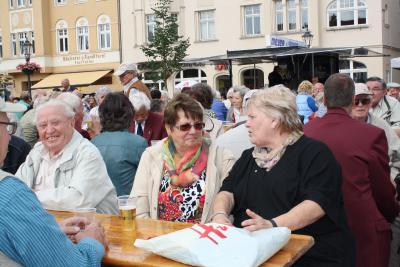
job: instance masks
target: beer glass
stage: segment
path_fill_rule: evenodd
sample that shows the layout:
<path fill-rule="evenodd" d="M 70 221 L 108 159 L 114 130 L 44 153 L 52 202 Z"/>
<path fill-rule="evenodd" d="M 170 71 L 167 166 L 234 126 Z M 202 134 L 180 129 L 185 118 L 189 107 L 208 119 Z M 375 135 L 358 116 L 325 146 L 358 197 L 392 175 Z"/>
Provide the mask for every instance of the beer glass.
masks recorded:
<path fill-rule="evenodd" d="M 123 220 L 132 220 L 135 218 L 136 214 L 136 202 L 134 198 L 132 198 L 128 195 L 123 195 L 118 197 L 117 196 L 120 216 Z"/>

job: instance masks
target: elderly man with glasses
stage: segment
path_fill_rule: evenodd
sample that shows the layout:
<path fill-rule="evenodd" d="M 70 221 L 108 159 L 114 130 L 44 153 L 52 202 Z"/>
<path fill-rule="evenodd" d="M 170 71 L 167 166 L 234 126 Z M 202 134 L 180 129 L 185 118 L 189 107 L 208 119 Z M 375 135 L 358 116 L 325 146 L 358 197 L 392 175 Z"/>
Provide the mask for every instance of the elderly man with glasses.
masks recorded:
<path fill-rule="evenodd" d="M 400 136 L 400 104 L 398 100 L 392 97 L 387 95 L 387 88 L 386 84 L 382 78 L 375 77 L 368 78 L 366 83 L 368 88 L 372 94 L 372 99 L 371 112 L 376 116 L 388 122 L 395 131 L 398 136 Z"/>
<path fill-rule="evenodd" d="M 104 230 L 98 222 L 89 222 L 83 218 L 69 218 L 57 224 L 53 216 L 44 210 L 34 193 L 21 181 L 11 174 L 0 170 L 0 266 L 100 266 L 107 242 L 104 234 Z M 3 164 L 11 134 L 15 131 L 17 125 L 9 122 L 6 112 L 23 112 L 27 108 L 20 104 L 7 103 L 0 97 L 0 166 Z M 75 245 L 67 238 L 68 234 L 77 244 Z M 85 230 L 80 232 L 80 224 L 85 225 Z"/>
<path fill-rule="evenodd" d="M 151 98 L 150 91 L 148 87 L 140 80 L 138 78 L 138 70 L 136 64 L 130 63 L 122 63 L 114 73 L 114 76 L 118 76 L 123 87 L 124 94 L 129 97 L 136 94 L 136 93 L 140 91 L 146 94 L 146 95 L 150 100 Z"/>

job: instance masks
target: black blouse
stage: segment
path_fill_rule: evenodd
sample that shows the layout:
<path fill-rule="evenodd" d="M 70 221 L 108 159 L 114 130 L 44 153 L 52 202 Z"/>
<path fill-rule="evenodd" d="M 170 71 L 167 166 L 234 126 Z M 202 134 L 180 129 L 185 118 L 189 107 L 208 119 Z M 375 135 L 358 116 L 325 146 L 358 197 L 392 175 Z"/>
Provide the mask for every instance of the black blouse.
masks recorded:
<path fill-rule="evenodd" d="M 253 148 L 245 151 L 233 167 L 228 177 L 224 181 L 220 191 L 227 191 L 234 194 L 235 205 L 232 211 L 235 227 L 241 227 L 241 222 L 249 218 L 246 213 L 247 208 L 253 211 L 266 219 L 274 218 L 287 212 L 305 200 L 311 200 L 319 204 L 326 214 L 317 221 L 292 233 L 299 234 L 304 234 L 313 236 L 315 240 L 315 245 L 297 264 L 297 266 L 351 266 L 354 261 L 354 242 L 347 224 L 343 204 L 341 185 L 342 178 L 340 166 L 327 146 L 318 141 L 302 136 L 296 143 L 287 147 L 285 152 L 276 165 L 268 172 L 257 165 L 252 155 Z"/>

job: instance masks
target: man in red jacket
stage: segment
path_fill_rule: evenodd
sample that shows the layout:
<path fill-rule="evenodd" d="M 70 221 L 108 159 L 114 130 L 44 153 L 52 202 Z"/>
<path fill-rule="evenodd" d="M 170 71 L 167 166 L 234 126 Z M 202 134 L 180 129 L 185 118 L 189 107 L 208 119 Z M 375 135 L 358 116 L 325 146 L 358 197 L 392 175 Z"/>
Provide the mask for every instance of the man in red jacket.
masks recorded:
<path fill-rule="evenodd" d="M 395 190 L 390 181 L 388 146 L 384 131 L 371 125 L 354 120 L 350 116 L 354 95 L 354 81 L 346 74 L 334 74 L 328 78 L 325 84 L 325 104 L 329 110 L 323 118 L 316 119 L 304 126 L 304 133 L 308 136 L 326 143 L 332 151 L 342 168 L 343 181 L 342 188 L 344 199 L 344 204 L 349 225 L 356 239 L 356 264 L 360 267 L 388 266 L 390 250 L 391 233 L 390 225 L 399 211 L 399 207 L 395 199 Z"/>

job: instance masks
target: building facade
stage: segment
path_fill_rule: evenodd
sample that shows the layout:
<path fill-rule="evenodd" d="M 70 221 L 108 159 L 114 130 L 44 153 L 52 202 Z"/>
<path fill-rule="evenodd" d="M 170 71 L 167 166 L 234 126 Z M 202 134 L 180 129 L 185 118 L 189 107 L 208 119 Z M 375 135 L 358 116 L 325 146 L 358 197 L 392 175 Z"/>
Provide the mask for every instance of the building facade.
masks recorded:
<path fill-rule="evenodd" d="M 215 88 L 220 89 L 227 86 L 228 70 L 226 65 L 207 62 L 201 59 L 225 55 L 227 51 L 265 48 L 271 45 L 271 38 L 284 38 L 301 41 L 306 28 L 314 35 L 310 48 L 347 47 L 364 47 L 371 51 L 389 56 L 350 56 L 339 60 L 338 71 L 347 73 L 357 81 L 363 81 L 369 76 L 379 76 L 389 81 L 400 81 L 400 73 L 394 72 L 391 78 L 390 59 L 400 56 L 400 35 L 396 26 L 400 24 L 400 2 L 393 0 L 239 0 L 195 0 L 191 1 L 177 0 L 171 4 L 171 12 L 177 14 L 180 34 L 190 39 L 191 45 L 188 50 L 188 63 L 184 65 L 183 71 L 174 74 L 168 81 L 168 88 L 172 88 L 178 83 L 186 79 L 206 82 Z M 148 42 L 154 32 L 154 17 L 152 9 L 156 1 L 121 0 L 122 61 L 142 62 L 147 61 L 140 47 Z M 258 63 L 245 65 L 237 64 L 232 67 L 233 85 L 245 84 L 253 88 L 268 85 L 268 74 L 276 63 Z M 315 76 L 323 75 L 324 66 L 315 65 Z M 153 81 L 146 81 L 146 72 L 143 77 L 148 84 Z"/>
<path fill-rule="evenodd" d="M 31 78 L 33 87 L 42 84 L 40 88 L 51 88 L 60 86 L 61 78 L 69 78 L 72 84 L 80 85 L 83 90 L 87 90 L 89 85 L 93 87 L 105 84 L 118 90 L 119 83 L 112 75 L 112 71 L 120 64 L 120 41 L 118 1 L 114 0 L 2 0 L 0 4 L 0 55 L 0 72 L 8 72 L 14 79 L 14 88 L 12 93 L 18 96 L 22 91 L 27 89 L 27 76 L 15 69 L 17 65 L 25 62 L 24 53 L 22 47 L 23 41 L 28 40 L 33 44 L 31 62 L 36 62 L 42 67 L 40 73 L 34 73 Z M 81 77 L 85 77 L 84 82 Z"/>

